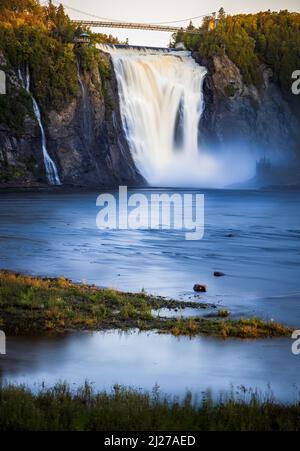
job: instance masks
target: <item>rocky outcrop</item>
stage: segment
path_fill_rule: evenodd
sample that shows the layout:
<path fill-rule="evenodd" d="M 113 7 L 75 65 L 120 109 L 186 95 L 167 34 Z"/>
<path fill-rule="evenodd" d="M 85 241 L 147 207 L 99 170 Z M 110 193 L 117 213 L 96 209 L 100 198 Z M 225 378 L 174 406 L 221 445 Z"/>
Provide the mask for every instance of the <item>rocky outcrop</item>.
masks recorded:
<path fill-rule="evenodd" d="M 260 68 L 263 80 L 263 84 L 261 88 L 245 85 L 239 69 L 227 56 L 216 56 L 205 62 L 195 55 L 196 60 L 208 68 L 208 73 L 204 86 L 205 109 L 200 126 L 200 133 L 203 145 L 215 152 L 225 152 L 229 149 L 239 152 L 252 152 L 254 157 L 258 160 L 262 158 L 269 160 L 274 168 L 273 177 L 270 170 L 268 184 L 284 183 L 291 184 L 299 182 L 300 166 L 300 111 L 294 99 L 283 93 L 279 86 L 274 82 L 272 70 L 264 65 Z M 267 183 L 263 179 L 262 184 Z"/>
<path fill-rule="evenodd" d="M 80 95 L 59 112 L 53 111 L 48 112 L 45 126 L 48 152 L 57 165 L 61 182 L 65 185 L 88 187 L 104 186 L 109 187 L 125 184 L 130 186 L 144 184 L 144 180 L 135 168 L 123 131 L 119 109 L 117 86 L 113 71 L 110 80 L 102 81 L 98 68 L 96 66 L 92 71 L 79 74 Z M 33 115 L 27 114 L 25 118 L 23 129 L 17 132 L 9 127 L 0 124 L 0 184 L 6 186 L 24 186 L 43 185 L 47 183 L 41 149 L 41 139 L 39 127 Z M 9 89 L 21 90 L 21 84 L 18 79 L 15 71 L 11 70 L 6 73 Z"/>

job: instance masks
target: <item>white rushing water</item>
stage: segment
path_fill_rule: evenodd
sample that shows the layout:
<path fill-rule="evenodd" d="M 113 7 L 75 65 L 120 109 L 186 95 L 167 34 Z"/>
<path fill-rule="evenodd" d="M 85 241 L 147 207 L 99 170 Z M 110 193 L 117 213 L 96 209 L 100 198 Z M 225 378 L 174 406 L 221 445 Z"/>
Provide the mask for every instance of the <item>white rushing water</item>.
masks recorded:
<path fill-rule="evenodd" d="M 119 90 L 121 114 L 124 128 L 131 152 L 137 167 L 141 173 L 151 185 L 162 186 L 195 186 L 204 182 L 206 174 L 210 172 L 212 161 L 199 151 L 198 136 L 199 124 L 204 108 L 203 93 L 203 83 L 207 72 L 205 67 L 199 66 L 191 56 L 190 52 L 174 52 L 166 50 L 139 49 L 133 48 L 118 48 L 110 46 L 100 46 L 100 49 L 111 54 Z"/>
<path fill-rule="evenodd" d="M 194 61 L 189 52 L 172 52 L 164 50 L 139 49 L 131 48 L 123 49 L 107 46 L 102 49 L 111 53 L 114 67 L 118 83 L 122 121 L 131 152 L 137 167 L 141 173 L 151 185 L 171 186 L 196 185 L 200 179 L 200 171 L 201 157 L 198 146 L 198 126 L 204 107 L 202 89 L 206 69 L 200 66 Z"/>
<path fill-rule="evenodd" d="M 207 70 L 195 62 L 190 52 L 147 48 L 111 46 L 102 44 L 98 46 L 99 50 L 111 54 L 119 91 L 120 107 L 124 131 L 136 166 L 150 185 L 162 187 L 199 187 L 220 188 L 249 179 L 255 175 L 255 159 L 243 149 L 226 148 L 220 153 L 209 151 L 200 145 L 199 124 L 205 107 L 203 91 L 203 85 Z"/>
<path fill-rule="evenodd" d="M 26 70 L 25 78 L 23 75 L 21 69 L 19 69 L 18 74 L 23 86 L 30 95 L 32 99 L 34 113 L 40 128 L 42 141 L 41 143 L 46 174 L 49 184 L 54 185 L 61 185 L 61 183 L 56 166 L 54 162 L 51 158 L 48 152 L 47 147 L 46 137 L 44 127 L 42 122 L 41 113 L 37 102 L 32 94 L 30 90 L 30 77 L 29 68 L 27 65 Z"/>

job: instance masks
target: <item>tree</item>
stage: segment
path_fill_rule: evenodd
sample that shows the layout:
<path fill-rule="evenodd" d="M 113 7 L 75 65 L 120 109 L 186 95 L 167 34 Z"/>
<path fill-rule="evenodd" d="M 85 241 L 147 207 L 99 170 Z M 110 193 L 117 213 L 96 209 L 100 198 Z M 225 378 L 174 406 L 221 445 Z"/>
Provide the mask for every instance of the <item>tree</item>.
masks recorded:
<path fill-rule="evenodd" d="M 193 20 L 191 20 L 187 28 L 187 30 L 192 31 L 196 28 L 194 26 L 192 21 Z"/>
<path fill-rule="evenodd" d="M 39 6 L 37 1 L 35 0 L 0 0 L 0 11 L 5 10 L 10 10 L 16 12 L 22 12 L 27 10 L 29 11 L 33 11 Z"/>
<path fill-rule="evenodd" d="M 208 30 L 210 22 L 213 20 L 212 16 L 205 16 L 203 19 L 202 25 L 201 28 L 206 31 Z"/>
<path fill-rule="evenodd" d="M 225 11 L 223 7 L 222 6 L 218 12 L 218 19 L 221 20 L 225 18 L 226 16 L 226 15 Z"/>

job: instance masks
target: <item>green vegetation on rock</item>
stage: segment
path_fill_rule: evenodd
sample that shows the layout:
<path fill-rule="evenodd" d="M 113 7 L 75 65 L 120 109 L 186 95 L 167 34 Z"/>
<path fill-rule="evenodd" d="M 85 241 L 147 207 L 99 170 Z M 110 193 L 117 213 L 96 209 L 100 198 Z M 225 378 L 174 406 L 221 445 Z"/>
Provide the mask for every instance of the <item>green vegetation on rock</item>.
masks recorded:
<path fill-rule="evenodd" d="M 5 125 L 11 129 L 18 135 L 22 134 L 24 130 L 24 120 L 27 115 L 33 116 L 32 100 L 30 96 L 25 89 L 21 88 L 17 90 L 10 86 L 8 86 L 8 91 L 6 95 L 0 95 L 0 123 Z"/>
<path fill-rule="evenodd" d="M 74 46 L 73 41 L 76 29 L 65 14 L 63 8 L 54 6 L 42 7 L 34 0 L 20 2 L 6 1 L 0 7 L 1 24 L 0 29 L 0 49 L 6 61 L 8 69 L 24 68 L 28 64 L 32 81 L 32 90 L 43 111 L 47 111 L 49 107 L 59 110 L 73 97 L 79 94 L 78 81 L 76 75 L 75 55 L 73 50 Z"/>
<path fill-rule="evenodd" d="M 272 68 L 275 79 L 285 91 L 290 91 L 291 79 L 292 72 L 300 67 L 300 14 L 286 11 L 276 12 L 267 11 L 256 14 L 226 16 L 223 9 L 219 14 L 219 20 L 215 30 L 207 31 L 212 17 L 206 17 L 198 35 L 180 32 L 174 38 L 174 43 L 183 41 L 188 48 L 199 53 L 202 58 L 211 58 L 215 55 L 227 55 L 240 69 L 246 84 L 260 85 L 262 81 L 259 66 L 265 64 Z"/>
<path fill-rule="evenodd" d="M 70 101 L 80 95 L 80 88 L 78 82 L 76 59 L 80 56 L 81 67 L 85 71 L 93 70 L 98 65 L 102 77 L 108 78 L 110 68 L 101 59 L 99 53 L 93 45 L 98 42 L 109 42 L 118 43 L 117 39 L 106 35 L 89 33 L 91 37 L 91 45 L 81 46 L 76 44 L 76 40 L 85 30 L 73 24 L 65 13 L 63 6 L 56 7 L 52 4 L 42 7 L 37 0 L 0 0 L 0 65 L 9 74 L 16 73 L 19 68 L 24 70 L 27 65 L 30 71 L 31 81 L 31 89 L 41 109 L 44 119 L 47 120 L 47 113 L 52 110 L 60 111 L 68 105 Z M 25 116 L 31 113 L 32 105 L 16 81 L 12 86 L 10 77 L 8 77 L 8 95 L 0 97 L 0 123 L 7 126 L 16 132 L 22 133 Z"/>
<path fill-rule="evenodd" d="M 112 67 L 108 56 L 104 56 L 96 47 L 92 46 L 90 47 L 81 47 L 76 50 L 77 56 L 80 62 L 81 70 L 83 71 L 92 72 L 98 70 L 100 76 L 101 82 L 99 85 L 98 89 L 101 90 L 103 96 L 106 109 L 106 118 L 109 118 L 114 107 L 113 100 L 110 94 L 108 85 L 112 78 Z"/>
<path fill-rule="evenodd" d="M 17 180 L 25 175 L 25 172 L 8 163 L 4 161 L 0 161 L 0 183 L 5 183 Z"/>

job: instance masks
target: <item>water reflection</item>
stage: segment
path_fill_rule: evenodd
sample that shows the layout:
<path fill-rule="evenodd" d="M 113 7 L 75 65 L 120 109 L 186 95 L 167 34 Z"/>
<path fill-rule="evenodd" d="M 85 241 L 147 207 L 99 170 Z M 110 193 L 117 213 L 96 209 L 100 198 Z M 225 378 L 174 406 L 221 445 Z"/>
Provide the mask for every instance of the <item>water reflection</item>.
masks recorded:
<path fill-rule="evenodd" d="M 269 383 L 278 398 L 285 401 L 294 399 L 298 394 L 300 367 L 300 359 L 291 354 L 291 340 L 267 340 L 251 341 L 229 340 L 225 341 L 212 338 L 180 339 L 163 335 L 133 332 L 129 334 L 114 332 L 106 333 L 72 333 L 62 337 L 23 338 L 21 337 L 9 338 L 7 356 L 0 356 L 1 375 L 4 379 L 18 383 L 25 383 L 34 389 L 43 382 L 50 386 L 59 381 L 67 381 L 75 386 L 82 384 L 87 380 L 95 385 L 97 389 L 110 389 L 115 383 L 151 390 L 155 384 L 159 385 L 162 391 L 181 396 L 189 389 L 198 394 L 211 387 L 215 394 L 230 390 L 231 384 L 236 387 L 242 385 L 267 391 Z"/>

